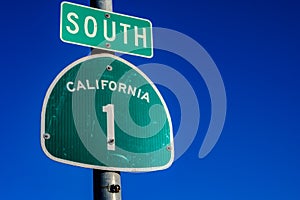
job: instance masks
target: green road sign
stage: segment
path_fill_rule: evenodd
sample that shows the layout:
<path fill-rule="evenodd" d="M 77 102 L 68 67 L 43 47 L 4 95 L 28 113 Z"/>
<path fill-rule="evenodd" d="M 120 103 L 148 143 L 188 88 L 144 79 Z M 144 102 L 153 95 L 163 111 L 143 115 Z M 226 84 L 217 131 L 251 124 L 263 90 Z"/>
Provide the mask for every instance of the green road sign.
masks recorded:
<path fill-rule="evenodd" d="M 166 105 L 160 93 L 150 79 L 137 68 L 125 60 L 110 54 L 99 54 L 82 58 L 69 65 L 53 81 L 46 94 L 43 105 L 41 120 L 41 142 L 43 150 L 48 157 L 59 162 L 90 168 L 117 171 L 152 171 L 165 169 L 172 164 L 174 157 L 174 151 L 172 127 L 170 116 Z"/>
<path fill-rule="evenodd" d="M 62 41 L 69 43 L 81 45 L 96 48 L 125 53 L 150 58 L 153 56 L 152 25 L 150 21 L 148 20 L 130 16 L 107 11 L 93 8 L 72 3 L 66 2 L 61 2 L 60 35 Z"/>

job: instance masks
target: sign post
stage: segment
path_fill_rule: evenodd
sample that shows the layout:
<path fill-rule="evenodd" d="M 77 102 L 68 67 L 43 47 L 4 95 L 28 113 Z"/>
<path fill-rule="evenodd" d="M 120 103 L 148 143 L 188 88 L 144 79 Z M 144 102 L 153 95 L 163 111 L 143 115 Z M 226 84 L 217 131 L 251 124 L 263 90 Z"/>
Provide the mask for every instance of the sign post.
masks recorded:
<path fill-rule="evenodd" d="M 110 171 L 104 171 L 96 169 L 93 169 L 93 196 L 94 200 L 120 200 L 122 199 L 121 190 L 121 176 L 120 172 Z M 97 8 L 109 11 L 112 11 L 113 6 L 112 5 L 112 0 L 90 0 L 90 6 L 94 8 Z M 91 54 L 99 54 L 105 52 L 103 49 L 94 49 Z M 114 189 L 109 187 L 115 187 Z"/>
<path fill-rule="evenodd" d="M 166 169 L 173 163 L 174 155 L 173 130 L 169 111 L 164 100 L 155 85 L 145 74 L 132 64 L 121 58 L 106 52 L 104 48 L 100 48 L 96 51 L 92 51 L 92 55 L 80 59 L 74 62 L 61 71 L 53 81 L 46 94 L 43 105 L 41 119 L 41 143 L 44 153 L 53 160 L 67 164 L 93 169 L 94 183 L 94 200 L 121 200 L 120 171 L 133 172 L 146 172 Z M 62 13 L 66 11 L 64 5 L 71 6 L 66 13 L 67 19 L 73 26 L 62 23 L 61 32 L 64 27 L 70 32 L 76 34 L 80 27 L 76 20 L 79 15 L 85 19 L 84 31 L 87 36 L 93 36 L 99 29 L 92 14 L 88 15 L 83 11 L 73 10 L 74 4 L 62 2 Z M 130 39 L 142 39 L 146 45 L 149 38 L 147 30 L 142 28 L 144 36 L 130 37 L 124 28 L 122 39 L 128 43 Z M 91 6 L 111 10 L 112 6 L 111 0 L 91 0 Z M 121 23 L 118 19 L 115 23 L 119 23 L 128 30 L 132 26 L 137 28 L 136 24 L 125 23 L 124 19 L 120 17 Z M 105 17 L 114 19 L 112 12 L 105 11 Z M 131 51 L 142 53 L 138 51 L 130 49 Z M 91 13 L 99 11 L 94 9 Z M 92 22 L 93 26 L 88 25 Z M 142 49 L 147 51 L 147 48 Z"/>

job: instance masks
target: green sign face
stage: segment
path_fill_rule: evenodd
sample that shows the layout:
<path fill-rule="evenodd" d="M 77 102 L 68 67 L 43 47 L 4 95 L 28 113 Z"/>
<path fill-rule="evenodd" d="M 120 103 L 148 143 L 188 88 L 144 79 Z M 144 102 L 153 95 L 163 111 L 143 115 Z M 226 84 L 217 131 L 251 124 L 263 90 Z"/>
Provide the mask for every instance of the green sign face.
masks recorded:
<path fill-rule="evenodd" d="M 96 48 L 114 51 L 150 58 L 153 56 L 152 27 L 152 23 L 148 20 L 107 11 L 84 6 L 67 2 L 62 2 L 61 7 L 60 35 L 62 41 L 75 44 Z"/>
<path fill-rule="evenodd" d="M 82 58 L 65 68 L 54 80 L 48 90 L 43 103 L 41 126 L 41 144 L 46 155 L 54 160 L 73 165 L 104 170 L 123 171 L 148 171 L 161 170 L 167 168 L 172 164 L 174 157 L 174 151 L 172 127 L 170 116 L 165 102 L 154 84 L 137 68 L 121 58 L 108 54 L 99 54 Z"/>

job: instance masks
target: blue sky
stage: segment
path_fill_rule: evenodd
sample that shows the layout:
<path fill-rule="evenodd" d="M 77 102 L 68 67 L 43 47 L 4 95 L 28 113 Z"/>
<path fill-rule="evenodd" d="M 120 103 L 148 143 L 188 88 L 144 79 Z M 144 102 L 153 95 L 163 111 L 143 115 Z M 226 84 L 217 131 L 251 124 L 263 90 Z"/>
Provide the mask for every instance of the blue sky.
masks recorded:
<path fill-rule="evenodd" d="M 201 122 L 190 121 L 191 125 L 200 124 L 197 134 L 191 145 L 183 155 L 173 163 L 172 167 L 164 171 L 134 174 L 130 173 L 122 173 L 122 191 L 123 199 L 194 199 L 218 200 L 229 199 L 286 199 L 293 200 L 300 199 L 300 164 L 299 155 L 300 151 L 299 106 L 300 95 L 299 90 L 299 60 L 300 30 L 299 23 L 300 15 L 298 2 L 293 0 L 257 1 L 183 1 L 175 0 L 171 2 L 154 0 L 145 2 L 133 0 L 129 1 L 114 1 L 114 10 L 117 12 L 150 19 L 154 27 L 161 27 L 177 31 L 192 38 L 206 50 L 216 65 L 224 83 L 227 99 L 227 110 L 225 124 L 220 138 L 214 149 L 203 159 L 199 159 L 198 153 L 210 123 L 211 111 L 211 101 L 206 85 L 202 78 L 187 61 L 169 52 L 155 49 L 153 59 L 140 58 L 133 56 L 123 56 L 135 65 L 151 63 L 159 63 L 167 65 L 177 70 L 189 81 L 195 93 L 200 106 Z M 48 159 L 42 151 L 40 144 L 40 116 L 44 96 L 53 79 L 61 70 L 74 61 L 89 54 L 89 48 L 63 43 L 59 37 L 59 12 L 61 0 L 39 2 L 9 1 L 3 2 L 1 8 L 1 77 L 0 81 L 1 93 L 1 132 L 0 149 L 2 161 L 0 167 L 0 198 L 7 199 L 92 199 L 92 170 L 61 164 Z M 175 134 L 181 127 L 179 102 L 170 89 L 158 85 L 170 109 Z M 88 5 L 88 1 L 75 1 L 71 2 Z"/>

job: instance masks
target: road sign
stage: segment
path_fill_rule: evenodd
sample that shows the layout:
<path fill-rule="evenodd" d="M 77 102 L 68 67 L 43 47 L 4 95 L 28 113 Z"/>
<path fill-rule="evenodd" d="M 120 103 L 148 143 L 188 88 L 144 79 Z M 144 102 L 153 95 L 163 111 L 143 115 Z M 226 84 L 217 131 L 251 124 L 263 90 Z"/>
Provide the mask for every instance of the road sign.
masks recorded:
<path fill-rule="evenodd" d="M 52 159 L 60 162 L 83 167 L 115 171 L 151 171 L 165 169 L 173 163 L 174 151 L 172 127 L 170 116 L 166 105 L 158 90 L 148 77 L 137 68 L 125 60 L 110 54 L 98 54 L 82 58 L 69 65 L 57 76 L 48 89 L 44 100 L 41 119 L 41 144 L 46 155 Z"/>
<path fill-rule="evenodd" d="M 149 20 L 135 17 L 102 10 L 89 7 L 68 2 L 62 2 L 61 5 L 60 32 L 60 36 L 62 41 L 94 48 L 109 50 L 124 53 L 150 58 L 153 56 L 152 24 Z"/>

